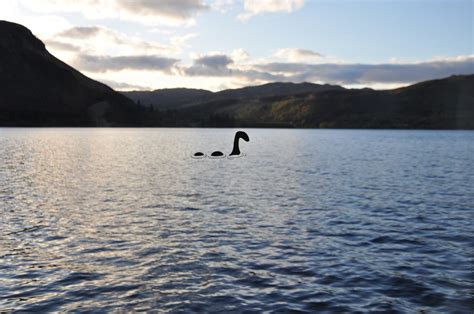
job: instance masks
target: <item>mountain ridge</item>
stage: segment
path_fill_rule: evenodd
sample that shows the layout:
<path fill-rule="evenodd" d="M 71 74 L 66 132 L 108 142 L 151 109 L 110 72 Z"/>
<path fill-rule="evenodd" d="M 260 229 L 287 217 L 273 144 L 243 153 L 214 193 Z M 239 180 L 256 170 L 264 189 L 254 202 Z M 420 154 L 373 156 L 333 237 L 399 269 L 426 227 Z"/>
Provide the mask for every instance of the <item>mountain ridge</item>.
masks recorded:
<path fill-rule="evenodd" d="M 171 99 L 177 92 L 181 92 L 182 101 L 187 102 L 186 105 L 213 99 L 214 100 L 221 99 L 246 99 L 252 97 L 266 97 L 290 95 L 328 90 L 341 90 L 346 89 L 338 85 L 322 84 L 318 84 L 307 82 L 298 83 L 288 82 L 273 82 L 265 84 L 225 90 L 214 92 L 208 90 L 187 88 L 182 87 L 178 88 L 173 88 L 157 89 L 150 91 L 126 91 L 121 93 L 123 94 L 136 102 L 140 102 L 143 105 L 153 105 L 155 109 L 179 109 L 171 105 L 178 105 L 180 108 L 182 104 L 178 99 Z"/>
<path fill-rule="evenodd" d="M 405 128 L 422 129 L 474 129 L 474 75 L 454 75 L 446 78 L 424 81 L 407 86 L 389 90 L 374 90 L 369 88 L 355 89 L 346 89 L 340 86 L 305 83 L 273 83 L 206 94 L 206 98 L 194 99 L 182 103 L 176 102 L 171 106 L 167 104 L 151 104 L 156 110 L 165 109 L 165 113 L 161 113 L 163 125 L 172 126 L 177 123 L 176 116 L 181 126 L 221 126 L 276 127 L 331 128 L 392 128 L 401 129 Z M 307 90 L 299 89 L 277 89 L 277 93 L 271 93 L 274 87 L 301 85 L 312 88 Z M 146 93 L 166 93 L 166 89 Z M 244 92 L 252 89 L 251 93 Z M 135 101 L 141 100 L 138 96 Z"/>

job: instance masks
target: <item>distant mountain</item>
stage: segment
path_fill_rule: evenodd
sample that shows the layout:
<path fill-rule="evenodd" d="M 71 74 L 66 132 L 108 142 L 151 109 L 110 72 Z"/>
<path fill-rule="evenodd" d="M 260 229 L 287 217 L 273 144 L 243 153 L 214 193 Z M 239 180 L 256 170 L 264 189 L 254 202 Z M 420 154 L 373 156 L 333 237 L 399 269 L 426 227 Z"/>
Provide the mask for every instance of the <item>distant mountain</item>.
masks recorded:
<path fill-rule="evenodd" d="M 242 125 L 266 125 L 317 128 L 390 128 L 441 129 L 474 129 L 474 75 L 467 76 L 454 76 L 444 79 L 423 82 L 408 87 L 384 91 L 379 91 L 367 89 L 357 90 L 335 90 L 289 96 L 258 99 L 249 99 L 242 101 L 231 101 L 225 104 L 206 103 L 193 107 L 194 112 L 187 113 L 192 116 L 199 112 L 204 115 L 206 110 L 210 110 L 210 114 L 224 116 Z"/>
<path fill-rule="evenodd" d="M 226 90 L 216 93 L 217 98 L 222 99 L 245 99 L 254 98 L 277 97 L 288 96 L 309 93 L 316 93 L 325 91 L 340 90 L 345 90 L 341 86 L 325 84 L 326 85 L 315 84 L 306 82 L 302 83 L 289 83 L 278 82 L 274 83 L 270 83 L 258 86 L 251 86 L 238 89 L 232 89 Z"/>
<path fill-rule="evenodd" d="M 147 107 L 151 105 L 156 109 L 164 110 L 169 109 L 177 109 L 184 105 L 205 100 L 214 94 L 210 91 L 199 89 L 175 88 L 171 89 L 161 89 L 153 91 L 137 91 L 121 92 L 126 96 L 140 104 Z"/>
<path fill-rule="evenodd" d="M 390 128 L 439 129 L 474 129 L 474 75 L 464 75 L 423 82 L 406 87 L 392 90 L 354 89 L 345 89 L 339 86 L 310 84 L 274 83 L 213 93 L 202 91 L 187 99 L 178 97 L 179 93 L 173 90 L 173 94 L 169 94 L 169 90 L 159 90 L 142 94 L 135 92 L 135 100 L 145 100 L 142 95 L 170 95 L 168 103 L 163 96 L 158 103 L 153 103 L 151 96 L 149 99 L 156 108 L 167 108 L 166 112 L 158 112 L 150 113 L 150 124 L 169 126 L 217 126 L 240 127 L 292 127 L 315 128 Z"/>
<path fill-rule="evenodd" d="M 210 91 L 199 89 L 188 89 L 184 88 L 166 89 L 160 89 L 152 91 L 135 91 L 123 92 L 123 94 L 140 104 L 146 106 L 152 105 L 155 109 L 166 110 L 172 109 L 176 110 L 205 102 L 234 99 L 233 100 L 251 99 L 269 97 L 278 97 L 294 95 L 305 93 L 318 92 L 332 90 L 344 90 L 343 86 L 325 85 L 321 85 L 309 83 L 286 83 L 278 82 L 276 83 L 270 83 L 258 86 L 252 86 L 236 89 L 229 89 L 214 93 Z"/>
<path fill-rule="evenodd" d="M 137 106 L 128 98 L 116 92 L 107 86 L 89 78 L 57 59 L 46 50 L 45 45 L 26 28 L 18 24 L 0 20 L 0 126 L 96 126 L 119 125 L 133 125 L 137 123 Z"/>

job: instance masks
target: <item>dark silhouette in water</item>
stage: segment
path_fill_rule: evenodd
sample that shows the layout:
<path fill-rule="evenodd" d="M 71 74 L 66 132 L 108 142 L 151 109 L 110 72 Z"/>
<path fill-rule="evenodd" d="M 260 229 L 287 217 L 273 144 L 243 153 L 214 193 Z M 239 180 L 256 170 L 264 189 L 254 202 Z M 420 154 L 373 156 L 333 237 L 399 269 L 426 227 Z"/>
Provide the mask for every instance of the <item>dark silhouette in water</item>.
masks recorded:
<path fill-rule="evenodd" d="M 216 151 L 210 154 L 212 155 L 209 156 L 214 157 L 223 157 L 224 155 L 223 153 L 219 151 Z"/>
<path fill-rule="evenodd" d="M 247 134 L 246 133 L 242 131 L 238 131 L 235 135 L 234 140 L 233 149 L 229 156 L 240 155 L 241 153 L 239 147 L 239 140 L 242 139 L 247 142 L 249 142 L 249 138 Z"/>
<path fill-rule="evenodd" d="M 246 133 L 242 131 L 238 131 L 235 135 L 234 140 L 233 149 L 229 156 L 240 156 L 241 154 L 239 146 L 239 140 L 242 139 L 247 142 L 249 141 L 249 137 Z M 210 154 L 210 157 L 223 157 L 226 155 L 220 151 L 215 151 Z M 201 152 L 197 152 L 192 156 L 197 158 L 201 158 L 205 156 L 205 154 Z"/>

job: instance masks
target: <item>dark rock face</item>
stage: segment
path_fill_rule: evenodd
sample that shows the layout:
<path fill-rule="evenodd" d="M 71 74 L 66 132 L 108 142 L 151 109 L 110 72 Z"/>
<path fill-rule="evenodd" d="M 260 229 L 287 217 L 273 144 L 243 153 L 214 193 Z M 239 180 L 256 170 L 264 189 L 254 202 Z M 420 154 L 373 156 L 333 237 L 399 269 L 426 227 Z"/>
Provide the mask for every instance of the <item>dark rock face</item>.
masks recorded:
<path fill-rule="evenodd" d="M 133 125 L 136 121 L 136 106 L 132 101 L 103 84 L 86 77 L 76 70 L 56 58 L 47 51 L 44 44 L 33 35 L 31 31 L 21 25 L 5 21 L 0 21 L 0 125 L 7 126 L 91 126 L 114 125 Z"/>

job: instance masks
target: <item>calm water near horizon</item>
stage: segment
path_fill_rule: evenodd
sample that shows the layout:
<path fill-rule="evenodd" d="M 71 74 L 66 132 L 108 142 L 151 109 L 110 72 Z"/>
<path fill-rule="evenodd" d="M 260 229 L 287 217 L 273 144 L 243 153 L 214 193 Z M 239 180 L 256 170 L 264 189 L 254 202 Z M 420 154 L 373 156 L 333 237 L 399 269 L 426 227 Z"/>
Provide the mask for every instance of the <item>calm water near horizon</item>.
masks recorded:
<path fill-rule="evenodd" d="M 246 157 L 233 159 L 192 159 L 193 152 L 231 151 L 235 129 L 42 129 L 0 128 L 0 311 L 106 311 L 129 310 L 195 311 L 366 312 L 371 311 L 472 313 L 474 281 L 474 131 L 317 130 L 267 129 L 246 129 L 251 141 L 239 146 Z"/>

